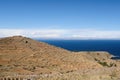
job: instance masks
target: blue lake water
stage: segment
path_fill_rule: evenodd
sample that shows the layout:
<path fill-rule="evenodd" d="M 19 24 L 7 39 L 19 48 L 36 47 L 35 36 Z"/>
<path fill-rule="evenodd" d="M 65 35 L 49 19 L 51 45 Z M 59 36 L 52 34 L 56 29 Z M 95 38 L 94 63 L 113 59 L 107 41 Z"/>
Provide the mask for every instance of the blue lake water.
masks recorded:
<path fill-rule="evenodd" d="M 72 51 L 105 51 L 109 52 L 114 55 L 116 56 L 120 56 L 120 40 L 38 40 L 44 42 L 45 42 L 52 45 L 66 49 Z"/>

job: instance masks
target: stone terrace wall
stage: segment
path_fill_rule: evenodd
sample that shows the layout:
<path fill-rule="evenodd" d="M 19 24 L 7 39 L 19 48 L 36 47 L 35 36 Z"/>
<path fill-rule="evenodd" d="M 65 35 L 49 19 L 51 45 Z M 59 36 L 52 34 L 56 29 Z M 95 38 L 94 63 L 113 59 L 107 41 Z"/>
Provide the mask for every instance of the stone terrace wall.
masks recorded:
<path fill-rule="evenodd" d="M 35 75 L 17 75 L 15 76 L 8 76 L 0 77 L 0 80 L 37 80 L 37 76 Z"/>

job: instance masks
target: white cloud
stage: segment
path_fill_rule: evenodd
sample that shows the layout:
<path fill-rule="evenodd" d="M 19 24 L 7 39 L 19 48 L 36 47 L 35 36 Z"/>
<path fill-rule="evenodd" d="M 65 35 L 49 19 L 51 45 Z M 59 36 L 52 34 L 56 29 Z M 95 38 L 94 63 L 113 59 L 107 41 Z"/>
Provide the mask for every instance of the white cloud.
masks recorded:
<path fill-rule="evenodd" d="M 77 31 L 77 33 L 73 34 L 72 37 L 76 39 L 120 39 L 120 31 L 111 31 L 97 30 L 89 30 L 83 31 L 79 30 L 81 31 Z"/>
<path fill-rule="evenodd" d="M 16 35 L 21 35 L 22 32 L 23 34 L 23 30 L 17 29 L 0 29 L 0 37 L 4 37 Z"/>
<path fill-rule="evenodd" d="M 25 30 L 19 29 L 0 29 L 0 37 L 4 37 L 11 36 L 20 35 L 28 37 L 36 38 L 40 38 L 45 39 L 43 38 L 48 39 L 46 38 L 53 39 L 60 38 L 62 33 L 66 32 L 63 30 L 59 30 L 55 29 L 57 30 L 53 29 L 49 30 L 43 29 L 38 30 L 36 29 L 32 29 L 34 30 L 28 29 L 29 30 L 25 29 L 27 30 L 23 29 Z"/>
<path fill-rule="evenodd" d="M 28 37 L 36 38 L 47 39 L 120 39 L 120 31 L 108 30 L 110 31 L 105 30 L 101 30 L 89 29 L 0 29 L 0 37 L 5 37 L 9 36 L 20 35 Z"/>

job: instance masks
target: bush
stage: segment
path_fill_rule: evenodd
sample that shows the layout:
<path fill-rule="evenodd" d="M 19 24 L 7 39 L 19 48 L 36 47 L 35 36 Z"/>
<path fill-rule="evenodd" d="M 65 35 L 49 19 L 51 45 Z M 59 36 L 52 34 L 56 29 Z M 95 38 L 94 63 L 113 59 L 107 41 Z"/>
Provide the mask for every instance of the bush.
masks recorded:
<path fill-rule="evenodd" d="M 101 61 L 97 62 L 103 66 L 111 67 L 106 63 L 108 62 L 99 62 Z"/>

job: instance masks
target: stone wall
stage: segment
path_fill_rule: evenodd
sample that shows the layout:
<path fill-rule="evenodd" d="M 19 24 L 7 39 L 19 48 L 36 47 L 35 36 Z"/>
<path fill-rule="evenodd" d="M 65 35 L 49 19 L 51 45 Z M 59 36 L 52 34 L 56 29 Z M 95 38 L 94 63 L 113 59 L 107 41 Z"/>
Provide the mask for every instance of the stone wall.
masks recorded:
<path fill-rule="evenodd" d="M 36 80 L 38 78 L 36 76 L 32 75 L 21 75 L 17 76 L 8 76 L 0 77 L 0 80 Z"/>

